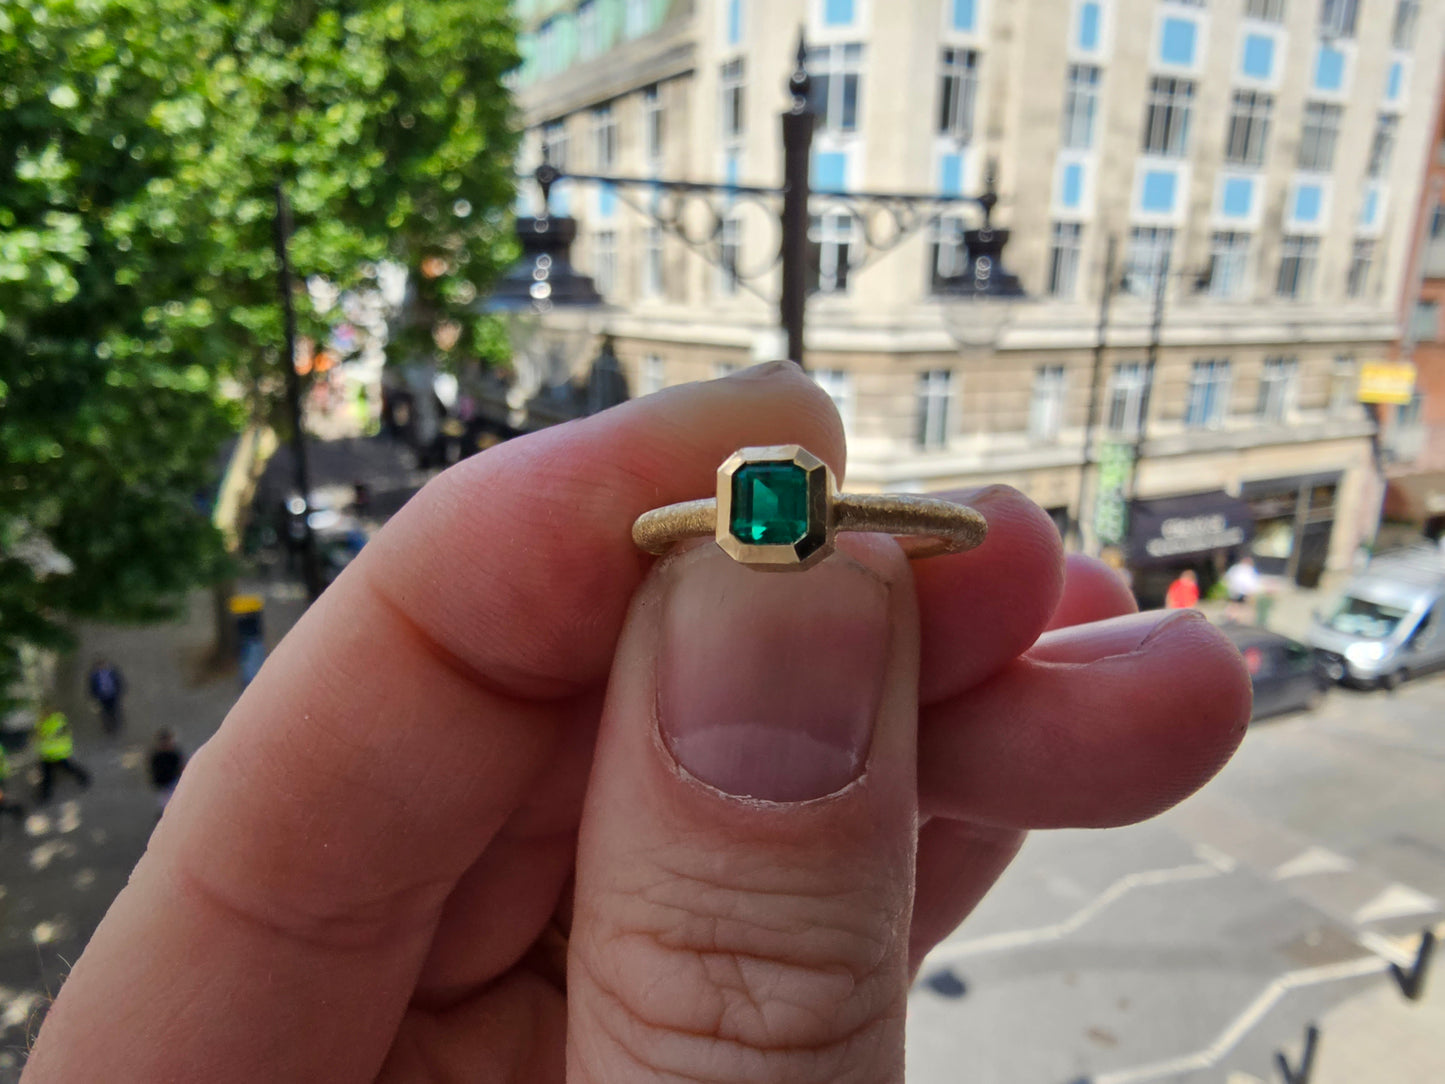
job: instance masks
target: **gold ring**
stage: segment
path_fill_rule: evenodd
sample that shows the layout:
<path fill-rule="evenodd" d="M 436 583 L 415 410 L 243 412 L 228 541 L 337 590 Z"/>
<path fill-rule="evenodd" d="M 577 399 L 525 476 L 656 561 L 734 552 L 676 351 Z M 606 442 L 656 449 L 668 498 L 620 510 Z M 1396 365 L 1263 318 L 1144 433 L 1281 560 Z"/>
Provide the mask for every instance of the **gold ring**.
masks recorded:
<path fill-rule="evenodd" d="M 839 493 L 830 467 L 798 444 L 740 448 L 718 467 L 716 497 L 684 502 L 648 511 L 636 519 L 631 532 L 637 547 L 658 555 L 682 539 L 711 536 L 737 562 L 763 570 L 801 570 L 819 562 L 832 552 L 837 531 L 888 533 L 896 537 L 910 559 L 966 551 L 979 545 L 987 534 L 987 522 L 977 510 L 936 498 L 908 495 L 866 495 Z"/>

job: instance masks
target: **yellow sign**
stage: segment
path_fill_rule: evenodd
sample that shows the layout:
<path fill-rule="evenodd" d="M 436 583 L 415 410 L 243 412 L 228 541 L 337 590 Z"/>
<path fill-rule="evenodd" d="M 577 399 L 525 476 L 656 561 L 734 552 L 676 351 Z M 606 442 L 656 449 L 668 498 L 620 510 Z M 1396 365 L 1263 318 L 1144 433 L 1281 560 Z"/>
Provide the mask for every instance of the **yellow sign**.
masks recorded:
<path fill-rule="evenodd" d="M 1362 364 L 1357 399 L 1363 403 L 1406 405 L 1411 401 L 1415 386 L 1416 370 L 1411 362 L 1366 361 Z"/>
<path fill-rule="evenodd" d="M 229 610 L 234 615 L 242 615 L 259 612 L 264 609 L 264 601 L 261 597 L 254 595 L 234 595 L 229 600 Z"/>

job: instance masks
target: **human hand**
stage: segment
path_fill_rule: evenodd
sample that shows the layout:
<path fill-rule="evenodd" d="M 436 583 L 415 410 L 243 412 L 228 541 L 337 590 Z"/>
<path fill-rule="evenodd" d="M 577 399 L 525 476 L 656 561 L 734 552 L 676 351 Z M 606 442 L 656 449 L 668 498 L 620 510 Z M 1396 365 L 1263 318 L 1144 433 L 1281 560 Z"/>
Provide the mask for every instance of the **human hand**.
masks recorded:
<path fill-rule="evenodd" d="M 1193 791 L 1228 759 L 1248 717 L 1249 685 L 1235 650 L 1192 611 L 1137 615 L 1122 584 L 1094 562 L 1064 559 L 1049 519 L 1014 491 L 993 487 L 968 496 L 991 526 L 977 551 L 908 564 L 890 539 L 848 535 L 845 551 L 805 573 L 766 575 L 736 565 L 708 542 L 655 564 L 633 549 L 628 529 L 643 510 L 709 493 L 717 465 L 739 446 L 802 443 L 843 474 L 843 436 L 829 400 L 793 366 L 766 366 L 714 383 L 681 387 L 489 451 L 438 477 L 387 526 L 287 637 L 211 741 L 192 760 L 147 851 L 65 984 L 41 1032 L 24 1081 L 237 1081 L 820 1082 L 901 1080 L 907 986 L 922 956 L 964 917 L 1010 860 L 1027 828 L 1118 825 L 1155 814 Z"/>

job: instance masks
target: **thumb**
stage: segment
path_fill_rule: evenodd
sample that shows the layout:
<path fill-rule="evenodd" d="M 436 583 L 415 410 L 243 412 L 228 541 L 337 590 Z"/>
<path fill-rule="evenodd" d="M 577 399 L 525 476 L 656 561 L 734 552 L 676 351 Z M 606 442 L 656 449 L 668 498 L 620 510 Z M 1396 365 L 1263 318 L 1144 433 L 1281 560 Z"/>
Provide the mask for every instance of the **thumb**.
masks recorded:
<path fill-rule="evenodd" d="M 911 574 L 897 545 L 887 538 L 853 536 L 847 550 L 804 572 L 765 574 L 738 565 L 711 544 L 692 549 L 659 564 L 634 601 L 617 653 L 582 820 L 568 976 L 568 1082 L 584 1084 L 683 1080 L 749 1084 L 901 1081 L 916 833 L 915 760 L 918 624 Z"/>

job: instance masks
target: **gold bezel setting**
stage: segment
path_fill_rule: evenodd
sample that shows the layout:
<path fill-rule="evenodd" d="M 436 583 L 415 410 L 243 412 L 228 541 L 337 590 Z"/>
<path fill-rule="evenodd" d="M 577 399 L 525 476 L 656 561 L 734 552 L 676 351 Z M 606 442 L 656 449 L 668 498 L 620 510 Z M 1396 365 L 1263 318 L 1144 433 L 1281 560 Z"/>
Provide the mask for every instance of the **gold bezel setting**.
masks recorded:
<path fill-rule="evenodd" d="M 823 560 L 833 551 L 834 527 L 833 506 L 837 484 L 828 465 L 798 444 L 742 448 L 729 456 L 717 470 L 717 484 L 715 536 L 718 546 L 736 561 L 763 570 L 795 570 L 809 567 Z M 734 478 L 741 469 L 751 464 L 790 464 L 804 471 L 807 488 L 807 524 L 805 533 L 792 544 L 758 544 L 743 541 L 733 533 Z"/>

